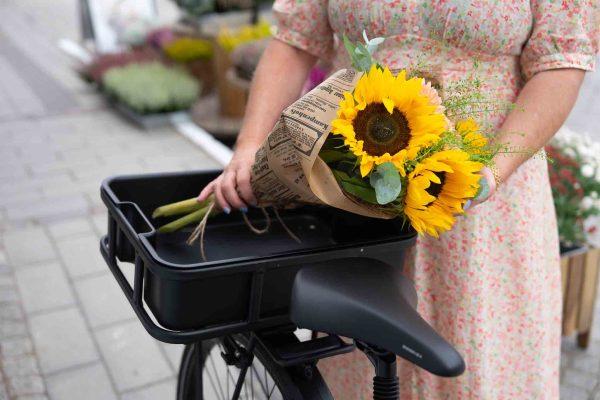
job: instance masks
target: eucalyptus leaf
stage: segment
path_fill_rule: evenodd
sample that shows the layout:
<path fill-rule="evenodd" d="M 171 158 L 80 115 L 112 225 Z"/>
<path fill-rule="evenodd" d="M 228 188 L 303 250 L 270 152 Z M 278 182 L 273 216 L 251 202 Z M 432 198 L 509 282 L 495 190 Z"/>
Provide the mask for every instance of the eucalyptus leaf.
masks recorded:
<path fill-rule="evenodd" d="M 344 45 L 350 57 L 353 67 L 359 71 L 366 72 L 370 70 L 372 64 L 375 64 L 371 53 L 366 45 L 362 43 L 354 44 L 344 34 L 343 39 Z"/>
<path fill-rule="evenodd" d="M 402 187 L 401 181 L 399 173 L 392 162 L 386 162 L 376 167 L 374 171 L 370 175 L 370 184 L 375 190 L 377 202 L 382 205 L 387 204 L 395 200 L 400 194 Z"/>

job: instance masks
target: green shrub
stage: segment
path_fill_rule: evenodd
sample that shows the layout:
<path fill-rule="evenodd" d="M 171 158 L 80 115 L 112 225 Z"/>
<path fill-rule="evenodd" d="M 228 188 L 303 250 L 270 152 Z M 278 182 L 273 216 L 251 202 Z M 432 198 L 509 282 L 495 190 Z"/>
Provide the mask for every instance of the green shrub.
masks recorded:
<path fill-rule="evenodd" d="M 169 67 L 157 62 L 143 64 L 133 64 L 122 67 L 113 68 L 104 75 L 103 82 L 104 90 L 115 99 L 137 112 L 143 114 L 175 111 L 187 109 L 197 100 L 200 88 L 197 81 L 181 69 Z"/>

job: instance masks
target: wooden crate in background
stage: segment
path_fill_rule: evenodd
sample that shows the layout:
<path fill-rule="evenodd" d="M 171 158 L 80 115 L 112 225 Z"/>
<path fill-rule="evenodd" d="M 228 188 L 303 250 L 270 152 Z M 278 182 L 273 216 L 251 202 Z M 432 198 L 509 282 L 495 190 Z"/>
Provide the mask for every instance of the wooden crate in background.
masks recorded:
<path fill-rule="evenodd" d="M 600 249 L 587 249 L 583 248 L 567 252 L 561 258 L 562 287 L 563 295 L 563 316 L 562 331 L 563 335 L 568 336 L 576 333 L 578 345 L 583 348 L 588 348 L 592 325 L 597 291 L 600 262 Z"/>
<path fill-rule="evenodd" d="M 215 51 L 214 53 L 216 84 L 219 98 L 220 112 L 224 117 L 243 118 L 248 96 L 248 88 L 235 84 L 232 80 L 228 78 L 228 73 L 233 67 L 229 53 L 220 46 L 215 39 L 214 46 Z"/>

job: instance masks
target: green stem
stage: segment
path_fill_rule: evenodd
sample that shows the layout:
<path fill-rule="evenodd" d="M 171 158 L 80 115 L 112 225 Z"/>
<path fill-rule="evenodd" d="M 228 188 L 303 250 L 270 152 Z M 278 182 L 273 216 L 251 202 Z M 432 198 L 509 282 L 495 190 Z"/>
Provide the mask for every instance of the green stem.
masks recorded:
<path fill-rule="evenodd" d="M 153 218 L 164 217 L 176 215 L 185 214 L 196 211 L 207 206 L 210 201 L 212 201 L 212 196 L 202 202 L 198 202 L 197 198 L 193 198 L 169 204 L 159 207 L 155 209 L 152 215 Z"/>
<path fill-rule="evenodd" d="M 159 233 L 169 233 L 177 231 L 190 224 L 200 222 L 205 215 L 208 209 L 208 205 L 205 205 L 203 208 L 199 209 L 165 225 L 161 226 L 158 230 Z"/>

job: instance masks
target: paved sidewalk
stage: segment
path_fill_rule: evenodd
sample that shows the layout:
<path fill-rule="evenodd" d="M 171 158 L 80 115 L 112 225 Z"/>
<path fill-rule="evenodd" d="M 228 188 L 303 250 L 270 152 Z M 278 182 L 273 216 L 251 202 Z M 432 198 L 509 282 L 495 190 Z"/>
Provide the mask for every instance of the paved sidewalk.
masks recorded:
<path fill-rule="evenodd" d="M 138 322 L 99 254 L 98 239 L 105 232 L 106 216 L 98 195 L 101 179 L 113 174 L 208 168 L 217 166 L 208 157 L 169 128 L 146 133 L 130 125 L 106 107 L 99 96 L 73 73 L 68 60 L 55 48 L 56 40 L 62 37 L 77 38 L 75 0 L 44 2 L 29 0 L 3 0 L 0 7 L 0 399 L 105 400 L 162 400 L 174 398 L 176 373 L 182 346 L 162 344 L 152 339 Z M 598 312 L 592 342 L 588 351 L 577 350 L 572 339 L 564 339 L 561 397 L 570 400 L 586 399 L 600 400 L 600 316 Z M 600 139 L 600 100 L 592 96 L 600 87 L 600 73 L 589 77 L 577 109 L 568 123 L 575 129 L 592 132 Z"/>
<path fill-rule="evenodd" d="M 172 399 L 175 395 L 175 378 L 182 346 L 162 344 L 151 338 L 141 326 L 99 254 L 99 237 L 106 232 L 106 213 L 99 197 L 100 180 L 114 174 L 214 168 L 217 164 L 170 128 L 146 132 L 132 126 L 108 109 L 96 92 L 74 74 L 68 59 L 57 50 L 56 42 L 61 36 L 76 38 L 75 1 L 63 0 L 49 3 L 11 0 L 0 3 L 0 172 L 0 399 L 107 400 L 155 400 Z"/>

